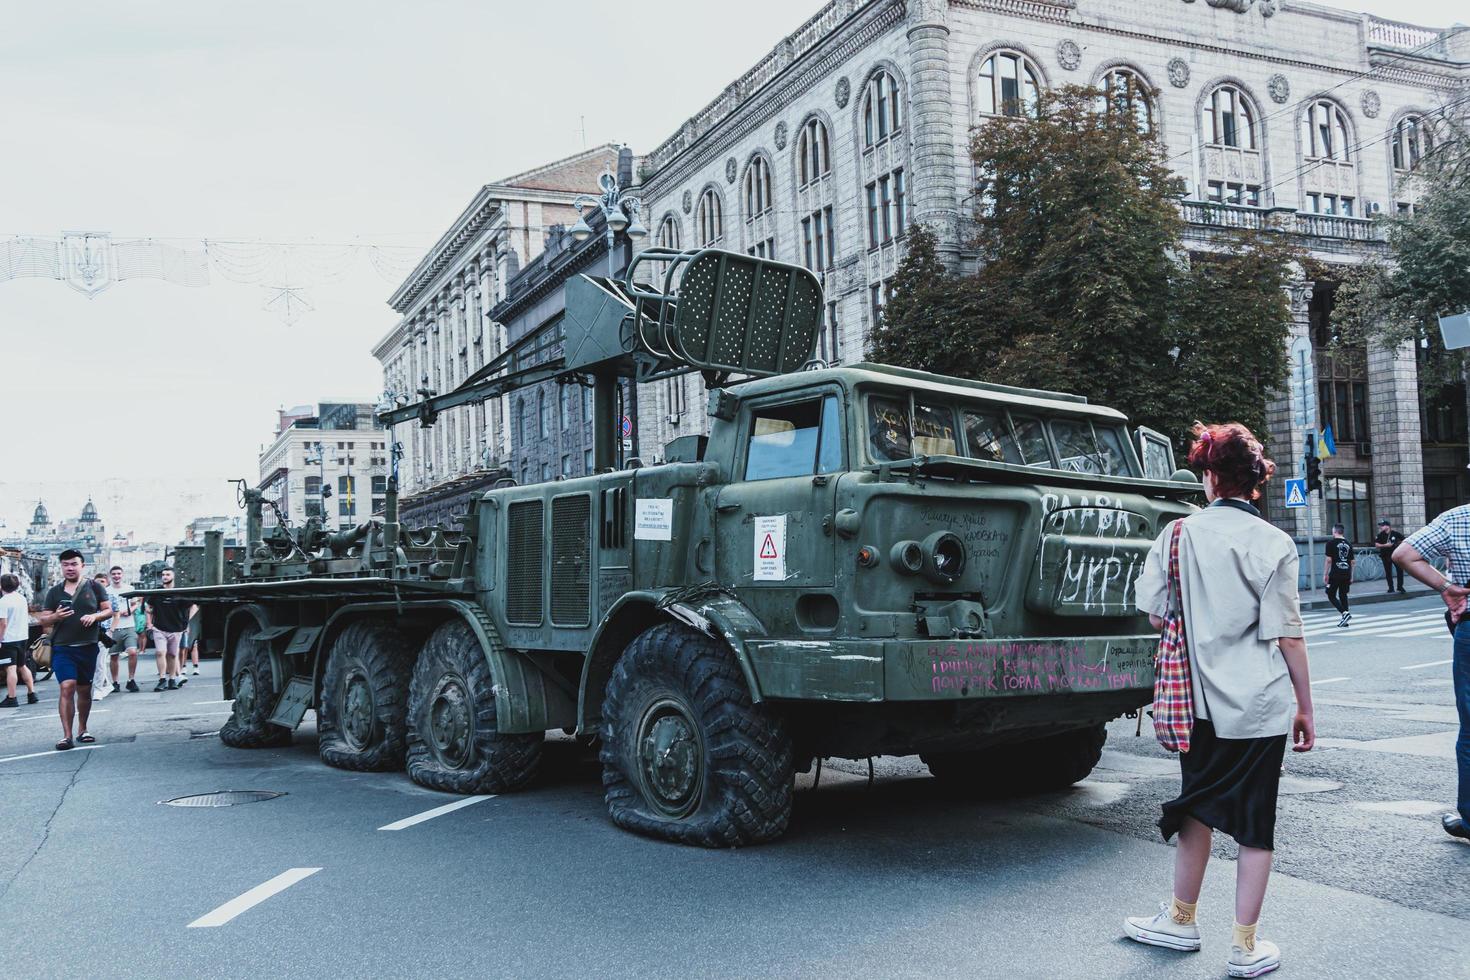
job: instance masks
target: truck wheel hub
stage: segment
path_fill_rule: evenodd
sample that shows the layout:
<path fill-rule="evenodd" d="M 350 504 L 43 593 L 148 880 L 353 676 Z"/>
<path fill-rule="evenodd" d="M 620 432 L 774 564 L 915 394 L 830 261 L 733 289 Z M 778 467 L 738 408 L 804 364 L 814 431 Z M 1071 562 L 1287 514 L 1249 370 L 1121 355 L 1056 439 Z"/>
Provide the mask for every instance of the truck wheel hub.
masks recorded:
<path fill-rule="evenodd" d="M 463 680 L 454 676 L 445 676 L 440 682 L 430 703 L 429 720 L 429 741 L 440 762 L 451 769 L 460 769 L 469 761 L 474 728 L 471 702 Z"/>
<path fill-rule="evenodd" d="M 665 816 L 686 817 L 698 805 L 702 793 L 704 773 L 704 749 L 698 728 L 682 703 L 668 698 L 655 703 L 645 712 L 640 729 L 638 744 L 640 769 L 649 802 Z"/>
<path fill-rule="evenodd" d="M 253 673 L 247 669 L 242 671 L 234 678 L 234 712 L 238 718 L 249 718 L 253 713 L 255 705 L 255 685 Z"/>
<path fill-rule="evenodd" d="M 345 679 L 342 714 L 342 730 L 347 742 L 356 750 L 368 748 L 371 742 L 375 712 L 375 701 L 372 687 L 362 670 L 352 670 Z"/>

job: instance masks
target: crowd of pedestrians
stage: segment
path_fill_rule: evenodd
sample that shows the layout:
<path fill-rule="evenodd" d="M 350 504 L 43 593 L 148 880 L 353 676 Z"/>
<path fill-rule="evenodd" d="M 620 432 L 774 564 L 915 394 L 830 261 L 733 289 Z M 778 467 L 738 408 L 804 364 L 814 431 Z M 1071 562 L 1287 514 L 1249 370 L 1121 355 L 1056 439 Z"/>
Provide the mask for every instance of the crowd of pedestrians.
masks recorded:
<path fill-rule="evenodd" d="M 28 607 L 15 574 L 0 575 L 0 667 L 5 671 L 6 697 L 0 708 L 18 707 L 18 685 L 24 685 L 27 705 L 39 703 L 29 659 L 37 633 L 49 634 L 49 666 L 58 685 L 58 708 L 63 736 L 54 747 L 62 751 L 97 741 L 89 729 L 92 704 L 112 692 L 140 693 L 137 677 L 138 660 L 151 643 L 157 667 L 156 692 L 179 689 L 187 683 L 187 654 L 193 654 L 192 675 L 199 675 L 199 608 L 185 599 L 125 597 L 130 588 L 119 565 L 90 578 L 84 577 L 84 556 L 77 550 L 66 550 L 57 557 L 63 579 L 49 589 L 35 607 Z M 176 587 L 173 569 L 164 569 L 161 579 L 166 590 Z M 122 680 L 122 664 L 126 663 L 126 682 Z"/>

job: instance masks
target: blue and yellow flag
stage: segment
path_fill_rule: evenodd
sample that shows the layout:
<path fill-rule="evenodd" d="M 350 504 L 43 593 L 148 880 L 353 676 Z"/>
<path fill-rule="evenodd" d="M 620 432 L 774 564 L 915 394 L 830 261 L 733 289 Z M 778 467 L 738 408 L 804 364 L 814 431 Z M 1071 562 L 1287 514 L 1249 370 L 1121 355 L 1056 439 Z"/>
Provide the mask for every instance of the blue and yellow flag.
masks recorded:
<path fill-rule="evenodd" d="M 1324 460 L 1336 455 L 1336 447 L 1331 425 L 1327 425 L 1322 431 L 1318 439 L 1317 452 L 1317 457 Z"/>

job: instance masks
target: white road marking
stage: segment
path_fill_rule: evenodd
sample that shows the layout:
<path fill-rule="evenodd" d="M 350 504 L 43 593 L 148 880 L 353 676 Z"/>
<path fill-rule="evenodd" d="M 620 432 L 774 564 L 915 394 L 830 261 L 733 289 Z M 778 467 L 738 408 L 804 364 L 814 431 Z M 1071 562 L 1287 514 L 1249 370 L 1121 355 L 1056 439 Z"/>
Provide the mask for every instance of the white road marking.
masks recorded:
<path fill-rule="evenodd" d="M 1329 645 L 1334 645 L 1337 641 L 1330 640 L 1326 641 L 1318 641 L 1311 644 L 1311 648 L 1314 649 Z"/>
<path fill-rule="evenodd" d="M 1377 752 L 1431 757 L 1451 760 L 1455 758 L 1455 744 L 1458 734 L 1458 729 L 1430 734 L 1363 741 L 1338 738 L 1318 738 L 1317 747 L 1350 749 Z"/>
<path fill-rule="evenodd" d="M 1442 626 L 1434 628 L 1429 628 L 1407 632 L 1397 632 L 1378 634 L 1377 635 L 1383 638 L 1391 638 L 1395 639 L 1408 638 L 1422 638 L 1442 634 L 1446 634 L 1449 632 Z"/>
<path fill-rule="evenodd" d="M 378 828 L 381 831 L 398 831 L 455 811 L 482 801 L 495 798 L 495 794 L 473 796 L 414 815 Z"/>
<path fill-rule="evenodd" d="M 34 721 L 48 720 L 51 721 L 59 721 L 58 715 L 56 711 L 52 710 L 43 715 L 31 715 L 16 717 L 12 717 L 8 719 L 13 722 Z M 106 713 L 111 709 L 94 709 L 90 712 L 89 717 L 95 716 L 102 713 Z"/>
<path fill-rule="evenodd" d="M 1453 663 L 1453 659 L 1446 659 L 1433 662 L 1410 665 L 1400 667 L 1401 670 L 1408 670 L 1447 665 Z"/>
<path fill-rule="evenodd" d="M 188 924 L 187 928 L 209 928 L 224 925 L 239 915 L 298 882 L 318 872 L 322 868 L 293 868 L 255 887 Z"/>
<path fill-rule="evenodd" d="M 233 704 L 233 699 L 226 699 L 224 700 L 218 700 L 194 702 L 195 705 L 230 704 Z"/>
<path fill-rule="evenodd" d="M 1350 680 L 1351 678 L 1343 676 L 1344 677 L 1335 677 L 1312 681 L 1310 685 L 1314 686 L 1330 684 Z"/>
<path fill-rule="evenodd" d="M 65 752 L 72 752 L 83 751 L 105 747 L 101 744 L 93 744 L 89 745 L 78 745 L 70 750 L 52 750 L 41 752 L 2 758 L 0 758 L 0 763 L 61 754 Z"/>

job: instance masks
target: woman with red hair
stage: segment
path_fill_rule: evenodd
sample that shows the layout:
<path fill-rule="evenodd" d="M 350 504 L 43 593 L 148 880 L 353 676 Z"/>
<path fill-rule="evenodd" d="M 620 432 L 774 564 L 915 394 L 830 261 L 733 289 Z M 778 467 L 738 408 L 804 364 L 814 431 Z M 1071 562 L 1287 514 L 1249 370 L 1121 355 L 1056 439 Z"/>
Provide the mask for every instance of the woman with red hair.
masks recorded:
<path fill-rule="evenodd" d="M 1178 833 L 1171 903 L 1162 904 L 1158 915 L 1127 918 L 1124 932 L 1139 942 L 1185 951 L 1199 950 L 1201 941 L 1195 913 L 1215 829 L 1228 834 L 1239 843 L 1233 938 L 1227 966 L 1231 977 L 1255 977 L 1279 967 L 1279 948 L 1254 935 L 1271 870 L 1278 791 L 1287 733 L 1292 734 L 1295 752 L 1310 751 L 1316 736 L 1298 592 L 1298 556 L 1293 539 L 1264 520 L 1252 503 L 1275 468 L 1250 430 L 1237 423 L 1207 426 L 1196 422 L 1188 465 L 1200 474 L 1209 506 L 1181 521 L 1178 543 L 1177 611 L 1182 613 L 1190 666 L 1194 719 L 1189 748 L 1180 754 L 1182 789 L 1178 798 L 1165 803 L 1159 825 L 1166 841 Z M 1171 522 L 1155 541 L 1137 585 L 1137 606 L 1160 629 L 1170 611 L 1170 553 L 1176 522 Z"/>

